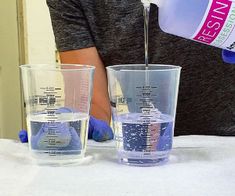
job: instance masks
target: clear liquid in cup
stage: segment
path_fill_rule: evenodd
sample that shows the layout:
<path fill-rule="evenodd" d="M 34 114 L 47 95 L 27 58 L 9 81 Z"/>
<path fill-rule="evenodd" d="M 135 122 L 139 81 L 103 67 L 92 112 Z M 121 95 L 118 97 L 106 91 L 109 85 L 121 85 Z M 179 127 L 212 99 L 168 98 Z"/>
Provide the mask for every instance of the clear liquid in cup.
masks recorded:
<path fill-rule="evenodd" d="M 172 117 L 168 115 L 162 114 L 157 118 L 153 116 L 148 118 L 141 113 L 131 113 L 118 116 L 118 120 L 114 121 L 114 125 L 116 134 L 117 145 L 118 151 L 119 161 L 125 164 L 131 165 L 146 166 L 159 165 L 163 163 L 167 162 L 170 150 L 172 149 L 173 130 L 174 122 Z"/>
<path fill-rule="evenodd" d="M 64 162 L 71 161 L 82 158 L 84 154 L 87 141 L 87 137 L 89 117 L 87 114 L 81 113 L 62 113 L 58 114 L 51 115 L 45 114 L 30 115 L 27 119 L 29 130 L 29 143 L 34 157 L 39 160 Z"/>

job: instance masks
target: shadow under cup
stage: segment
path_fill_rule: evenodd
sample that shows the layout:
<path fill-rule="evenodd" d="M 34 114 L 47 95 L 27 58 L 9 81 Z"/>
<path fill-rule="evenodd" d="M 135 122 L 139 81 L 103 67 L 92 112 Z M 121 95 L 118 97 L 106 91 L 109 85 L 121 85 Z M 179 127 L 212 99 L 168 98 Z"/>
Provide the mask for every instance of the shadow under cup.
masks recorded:
<path fill-rule="evenodd" d="M 170 65 L 154 65 L 152 64 L 147 67 L 144 65 L 130 64 L 132 65 L 116 65 L 108 67 L 107 68 L 110 102 L 112 107 L 113 127 L 115 134 L 119 162 L 130 165 L 143 166 L 148 166 L 159 165 L 167 162 L 172 146 L 172 141 L 174 133 L 174 125 L 177 101 L 179 82 L 181 67 Z"/>

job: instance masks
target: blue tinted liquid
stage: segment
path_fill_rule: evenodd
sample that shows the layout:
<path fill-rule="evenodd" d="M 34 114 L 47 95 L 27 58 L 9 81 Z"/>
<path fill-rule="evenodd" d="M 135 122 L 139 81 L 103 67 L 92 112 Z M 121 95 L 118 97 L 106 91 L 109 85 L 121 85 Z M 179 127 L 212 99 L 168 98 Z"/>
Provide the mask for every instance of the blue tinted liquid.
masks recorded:
<path fill-rule="evenodd" d="M 167 159 L 169 152 L 172 148 L 173 129 L 174 125 L 173 118 L 167 115 L 161 114 L 159 118 L 154 118 L 154 116 L 150 118 L 146 118 L 141 115 L 143 114 L 126 114 L 118 117 L 118 121 L 115 122 L 115 130 L 117 143 L 119 154 L 120 161 L 132 165 L 140 165 L 145 166 L 159 164 Z"/>

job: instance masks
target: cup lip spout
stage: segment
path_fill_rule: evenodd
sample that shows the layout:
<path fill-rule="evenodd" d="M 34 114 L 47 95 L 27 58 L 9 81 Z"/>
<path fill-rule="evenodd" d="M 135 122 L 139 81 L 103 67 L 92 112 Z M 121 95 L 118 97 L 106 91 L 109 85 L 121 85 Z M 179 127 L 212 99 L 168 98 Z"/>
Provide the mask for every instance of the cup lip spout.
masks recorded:
<path fill-rule="evenodd" d="M 145 65 L 146 64 L 117 64 L 119 65 L 114 65 L 108 66 L 105 68 L 109 71 L 128 71 L 137 72 L 154 71 L 158 72 L 163 71 L 163 72 L 168 71 L 179 71 L 183 68 L 182 67 L 177 65 L 163 64 L 149 64 L 147 68 Z"/>

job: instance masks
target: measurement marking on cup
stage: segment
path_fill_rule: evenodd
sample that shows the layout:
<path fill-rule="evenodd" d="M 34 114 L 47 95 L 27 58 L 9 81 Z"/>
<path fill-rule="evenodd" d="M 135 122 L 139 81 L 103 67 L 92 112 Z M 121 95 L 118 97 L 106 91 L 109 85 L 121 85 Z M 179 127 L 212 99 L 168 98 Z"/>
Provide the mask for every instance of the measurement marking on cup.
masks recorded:
<path fill-rule="evenodd" d="M 45 117 L 47 121 L 49 121 L 54 122 L 58 120 L 58 117 L 56 116 L 48 116 L 48 115 Z"/>
<path fill-rule="evenodd" d="M 55 113 L 57 109 L 48 108 L 44 109 L 49 113 L 53 113 L 51 112 Z"/>
<path fill-rule="evenodd" d="M 141 106 L 138 108 L 142 109 L 146 108 L 147 109 L 153 109 L 153 107 L 151 106 Z M 142 104 L 143 103 L 139 103 L 138 105 Z M 151 102 L 154 104 L 156 102 Z"/>
<path fill-rule="evenodd" d="M 141 101 L 149 103 L 147 102 L 149 101 L 154 100 L 150 97 L 145 97 L 138 99 Z"/>

